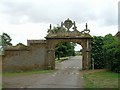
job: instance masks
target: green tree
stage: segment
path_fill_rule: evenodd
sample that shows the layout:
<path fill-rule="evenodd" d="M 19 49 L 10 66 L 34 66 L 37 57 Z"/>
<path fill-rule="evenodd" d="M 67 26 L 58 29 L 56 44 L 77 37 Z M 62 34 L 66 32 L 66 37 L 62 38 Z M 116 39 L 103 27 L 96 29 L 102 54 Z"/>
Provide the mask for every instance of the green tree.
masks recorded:
<path fill-rule="evenodd" d="M 94 67 L 95 69 L 99 69 L 104 68 L 104 61 L 103 50 L 102 45 L 103 47 L 103 37 L 101 36 L 93 36 L 93 38 L 91 44 L 92 45 L 91 54 L 92 59 L 94 59 Z"/>
<path fill-rule="evenodd" d="M 92 42 L 92 48 L 91 52 L 92 50 L 92 55 L 91 55 L 94 60 L 95 63 L 94 64 L 95 68 L 106 68 L 108 70 L 116 72 L 120 72 L 120 43 L 116 37 L 114 36 L 111 35 L 113 34 L 108 34 L 104 37 L 98 36 L 94 36 Z"/>
<path fill-rule="evenodd" d="M 75 55 L 75 51 L 74 48 L 76 44 L 75 44 L 71 42 L 67 42 L 63 43 L 60 43 L 56 46 L 55 51 L 55 55 L 58 59 L 59 61 L 60 57 L 73 56 Z"/>
<path fill-rule="evenodd" d="M 105 36 L 104 39 L 104 43 L 103 48 L 104 52 L 104 56 L 105 64 L 107 65 L 105 65 L 107 69 L 112 71 L 119 72 L 120 72 L 120 43 L 116 37 L 111 35 L 112 34 L 109 34 Z"/>
<path fill-rule="evenodd" d="M 56 28 L 55 25 L 51 31 L 55 33 L 61 32 L 61 30 L 59 29 L 61 29 L 60 25 L 56 25 L 58 26 Z M 63 27 L 62 30 L 64 32 L 68 31 Z"/>
<path fill-rule="evenodd" d="M 1 37 L 2 39 L 2 44 L 3 46 L 7 46 L 12 45 L 11 40 L 12 40 L 10 36 L 6 33 L 3 33 Z"/>
<path fill-rule="evenodd" d="M 16 46 L 23 45 L 21 46 L 26 46 L 22 43 L 18 43 Z"/>

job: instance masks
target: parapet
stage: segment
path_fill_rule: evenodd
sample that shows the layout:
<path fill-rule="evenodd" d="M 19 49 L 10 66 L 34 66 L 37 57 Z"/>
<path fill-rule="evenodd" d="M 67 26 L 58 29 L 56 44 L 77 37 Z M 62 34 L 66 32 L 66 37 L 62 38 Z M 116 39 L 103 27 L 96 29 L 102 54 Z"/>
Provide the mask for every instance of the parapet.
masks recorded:
<path fill-rule="evenodd" d="M 19 45 L 15 46 L 5 46 L 4 49 L 6 51 L 28 51 L 29 49 L 29 47 L 24 45 Z"/>
<path fill-rule="evenodd" d="M 31 44 L 46 44 L 46 40 L 27 40 L 27 45 L 29 46 Z"/>

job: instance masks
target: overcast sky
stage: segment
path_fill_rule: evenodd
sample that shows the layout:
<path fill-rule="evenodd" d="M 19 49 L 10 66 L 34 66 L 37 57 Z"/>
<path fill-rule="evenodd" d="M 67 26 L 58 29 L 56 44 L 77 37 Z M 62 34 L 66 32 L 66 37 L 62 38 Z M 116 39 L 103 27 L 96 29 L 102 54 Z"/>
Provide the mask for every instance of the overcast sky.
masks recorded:
<path fill-rule="evenodd" d="M 47 29 L 49 28 L 49 24 L 55 25 L 60 24 L 60 22 L 65 20 L 68 18 L 69 18 L 74 21 L 75 21 L 79 31 L 83 30 L 85 28 L 85 24 L 86 22 L 88 23 L 88 27 L 91 31 L 90 34 L 99 36 L 97 35 L 103 36 L 110 33 L 114 35 L 117 33 L 118 29 L 118 1 L 120 0 L 0 0 L 0 33 L 4 32 L 9 34 L 12 38 L 12 42 L 14 45 L 20 42 L 26 44 L 27 44 L 27 39 L 44 39 L 47 33 Z"/>

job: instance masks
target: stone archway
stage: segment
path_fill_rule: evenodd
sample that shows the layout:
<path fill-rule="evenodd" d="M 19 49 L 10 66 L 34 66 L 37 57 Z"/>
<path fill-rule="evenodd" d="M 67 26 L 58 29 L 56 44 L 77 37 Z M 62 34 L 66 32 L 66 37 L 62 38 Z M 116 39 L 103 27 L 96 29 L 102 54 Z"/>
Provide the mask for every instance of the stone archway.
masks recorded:
<path fill-rule="evenodd" d="M 87 24 L 86 23 L 86 28 L 82 31 L 81 32 L 77 30 L 77 28 L 74 21 L 73 23 L 72 21 L 68 19 L 63 22 L 61 22 L 61 26 L 58 32 L 56 32 L 53 30 L 51 25 L 50 24 L 50 29 L 48 29 L 48 35 L 45 37 L 47 42 L 47 58 L 46 58 L 48 62 L 46 62 L 46 65 L 49 66 L 50 69 L 55 69 L 55 46 L 60 42 L 73 42 L 77 43 L 81 45 L 83 49 L 82 54 L 83 52 L 82 65 L 82 69 L 89 69 L 91 66 L 91 45 L 90 43 L 92 38 L 90 34 L 89 35 L 90 30 L 87 28 Z M 70 31 L 70 30 L 73 26 L 73 31 Z M 66 31 L 63 29 L 66 28 Z"/>

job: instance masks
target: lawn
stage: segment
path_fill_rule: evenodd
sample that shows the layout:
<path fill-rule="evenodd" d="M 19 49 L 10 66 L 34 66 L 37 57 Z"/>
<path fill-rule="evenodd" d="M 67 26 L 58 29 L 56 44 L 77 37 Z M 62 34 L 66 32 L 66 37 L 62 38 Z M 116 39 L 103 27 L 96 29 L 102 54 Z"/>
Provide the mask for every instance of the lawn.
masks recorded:
<path fill-rule="evenodd" d="M 87 88 L 118 88 L 118 73 L 110 72 L 103 70 L 92 70 L 87 73 L 84 73 L 83 76 L 85 83 L 84 87 Z"/>

